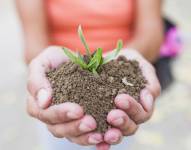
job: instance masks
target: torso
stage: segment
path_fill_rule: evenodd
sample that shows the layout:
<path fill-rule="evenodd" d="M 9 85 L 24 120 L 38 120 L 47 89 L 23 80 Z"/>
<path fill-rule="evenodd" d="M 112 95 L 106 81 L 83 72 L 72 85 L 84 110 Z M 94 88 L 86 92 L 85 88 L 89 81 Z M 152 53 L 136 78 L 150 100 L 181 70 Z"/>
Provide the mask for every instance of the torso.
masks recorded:
<path fill-rule="evenodd" d="M 128 41 L 131 36 L 134 12 L 134 4 L 133 0 L 86 0 L 88 1 L 80 0 L 47 0 L 46 3 L 48 22 L 49 24 L 51 44 L 60 45 L 68 47 L 72 49 L 80 51 L 84 54 L 84 48 L 80 41 L 80 40 L 77 34 L 77 28 L 80 23 L 84 29 L 84 33 L 91 50 L 92 52 L 98 47 L 102 47 L 105 52 L 114 49 L 118 39 L 122 39 L 124 41 Z"/>

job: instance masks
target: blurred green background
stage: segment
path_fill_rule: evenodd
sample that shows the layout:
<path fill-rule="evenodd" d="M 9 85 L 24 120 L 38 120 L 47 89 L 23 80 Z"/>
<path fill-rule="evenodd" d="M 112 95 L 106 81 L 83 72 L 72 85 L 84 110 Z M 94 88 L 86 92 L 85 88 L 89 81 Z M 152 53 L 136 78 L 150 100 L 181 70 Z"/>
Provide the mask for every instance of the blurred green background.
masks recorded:
<path fill-rule="evenodd" d="M 178 150 L 191 150 L 191 71 L 191 0 L 164 0 L 164 15 L 167 16 L 177 23 L 180 29 L 184 44 L 183 53 L 173 61 L 173 72 L 175 79 L 175 81 L 170 88 L 163 93 L 161 97 L 157 100 L 155 113 L 149 122 L 141 126 L 139 131 L 135 135 L 130 149 L 135 150 L 165 150 L 169 149 Z M 0 121 L 0 150 L 42 150 L 41 146 L 36 128 L 36 123 L 34 120 L 27 116 L 25 109 L 26 97 L 26 90 L 25 88 L 26 84 L 27 68 L 24 64 L 22 59 L 23 45 L 21 28 L 14 5 L 14 0 L 0 0 Z"/>

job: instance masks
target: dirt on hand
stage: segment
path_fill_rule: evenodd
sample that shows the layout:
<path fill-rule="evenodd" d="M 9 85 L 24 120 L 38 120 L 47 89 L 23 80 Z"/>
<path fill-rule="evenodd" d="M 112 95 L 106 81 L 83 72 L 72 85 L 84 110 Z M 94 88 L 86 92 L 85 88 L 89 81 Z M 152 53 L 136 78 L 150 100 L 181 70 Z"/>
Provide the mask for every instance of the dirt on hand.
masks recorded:
<path fill-rule="evenodd" d="M 77 65 L 72 62 L 66 62 L 61 65 L 57 68 L 48 72 L 47 73 L 47 77 L 51 84 L 53 90 L 52 101 L 53 105 L 62 103 L 67 102 L 73 102 L 78 104 L 83 107 L 86 114 L 92 115 L 95 119 L 97 123 L 97 127 L 96 131 L 103 133 L 107 131 L 110 126 L 106 120 L 108 114 L 111 110 L 116 108 L 114 102 L 115 97 L 119 94 L 124 93 L 128 94 L 138 101 L 140 97 L 140 91 L 145 87 L 146 81 L 139 67 L 139 63 L 134 60 L 126 60 L 122 57 L 117 60 L 113 60 L 108 63 L 101 66 L 98 71 L 99 75 L 95 75 L 87 70 L 82 69 L 81 67 Z"/>

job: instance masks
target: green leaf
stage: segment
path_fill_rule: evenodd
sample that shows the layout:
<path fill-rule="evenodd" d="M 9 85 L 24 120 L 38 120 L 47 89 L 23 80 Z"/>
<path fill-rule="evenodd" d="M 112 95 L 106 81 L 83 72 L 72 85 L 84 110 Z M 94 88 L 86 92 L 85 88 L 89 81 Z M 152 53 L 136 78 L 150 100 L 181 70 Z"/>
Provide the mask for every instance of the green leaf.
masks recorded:
<path fill-rule="evenodd" d="M 118 54 L 122 48 L 123 47 L 123 43 L 122 40 L 118 40 L 116 49 L 111 52 L 104 58 L 103 63 L 104 64 L 105 64 L 114 59 Z"/>
<path fill-rule="evenodd" d="M 85 39 L 81 25 L 79 25 L 78 30 L 78 34 L 86 50 L 86 52 L 87 56 L 91 59 L 92 58 L 91 55 L 89 47 Z"/>
<path fill-rule="evenodd" d="M 63 49 L 65 53 L 71 60 L 72 61 L 80 66 L 84 69 L 88 70 L 97 75 L 98 75 L 97 71 L 98 69 L 101 65 L 106 63 L 110 61 L 116 57 L 121 49 L 122 49 L 123 45 L 123 44 L 122 40 L 118 40 L 117 44 L 116 49 L 111 52 L 103 59 L 102 54 L 102 48 L 98 48 L 95 53 L 96 54 L 91 54 L 89 47 L 85 39 L 82 28 L 79 24 L 78 30 L 78 34 L 84 46 L 86 51 L 86 55 L 83 57 L 79 52 L 75 53 L 71 50 L 65 47 Z M 86 58 L 88 59 L 87 63 L 84 58 Z"/>
<path fill-rule="evenodd" d="M 101 65 L 102 59 L 102 48 L 98 48 L 92 59 L 90 61 L 88 65 L 88 69 L 92 71 L 93 69 L 97 70 L 97 68 Z"/>
<path fill-rule="evenodd" d="M 93 74 L 98 75 L 97 71 L 94 69 L 92 70 Z"/>
<path fill-rule="evenodd" d="M 77 53 L 78 59 L 81 59 L 79 60 L 84 61 L 84 64 L 85 62 L 82 55 L 81 55 L 79 51 Z"/>
<path fill-rule="evenodd" d="M 65 54 L 72 60 L 70 61 L 72 61 L 77 64 L 81 66 L 82 68 L 87 69 L 87 64 L 83 61 L 84 60 L 76 56 L 76 54 L 74 53 L 69 49 L 65 47 L 63 49 Z"/>
<path fill-rule="evenodd" d="M 122 40 L 118 40 L 117 44 L 116 53 L 115 55 L 117 56 L 117 55 L 122 48 L 123 46 L 123 41 Z"/>

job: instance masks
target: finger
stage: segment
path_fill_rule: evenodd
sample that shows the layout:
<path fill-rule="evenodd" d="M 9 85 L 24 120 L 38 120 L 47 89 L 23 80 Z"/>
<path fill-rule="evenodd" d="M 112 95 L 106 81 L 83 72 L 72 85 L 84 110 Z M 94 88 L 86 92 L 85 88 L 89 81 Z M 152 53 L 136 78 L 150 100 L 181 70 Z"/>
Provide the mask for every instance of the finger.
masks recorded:
<path fill-rule="evenodd" d="M 104 142 L 100 143 L 96 145 L 96 150 L 109 150 L 110 149 L 110 145 Z"/>
<path fill-rule="evenodd" d="M 115 103 L 117 107 L 125 111 L 128 115 L 135 123 L 139 124 L 145 122 L 150 117 L 150 113 L 146 112 L 140 103 L 139 103 L 133 98 L 127 94 L 122 94 L 118 95 L 115 99 Z"/>
<path fill-rule="evenodd" d="M 144 77 L 145 77 L 147 81 L 146 88 L 150 91 L 153 96 L 154 99 L 159 96 L 161 91 L 161 87 L 159 81 L 157 77 L 156 72 L 153 66 L 149 63 L 145 61 L 143 61 L 140 63 L 140 67 L 142 71 Z"/>
<path fill-rule="evenodd" d="M 154 99 L 150 91 L 145 88 L 145 89 L 142 90 L 140 96 L 140 102 L 142 105 L 144 109 L 147 113 L 152 114 L 154 107 Z"/>
<path fill-rule="evenodd" d="M 40 110 L 39 107 L 34 99 L 31 95 L 29 95 L 27 101 L 27 111 L 29 115 L 35 118 L 37 118 Z"/>
<path fill-rule="evenodd" d="M 88 116 L 84 116 L 82 119 L 66 123 L 62 124 L 51 125 L 47 125 L 47 126 L 49 130 L 54 136 L 59 138 L 68 137 L 74 137 L 79 136 L 85 133 L 92 131 L 96 129 L 96 123 L 94 119 L 93 118 L 93 117 L 86 115 Z"/>
<path fill-rule="evenodd" d="M 114 145 L 119 143 L 122 139 L 122 134 L 120 130 L 115 128 L 113 128 L 109 129 L 105 134 L 104 137 L 104 141 L 109 144 Z"/>
<path fill-rule="evenodd" d="M 138 127 L 128 116 L 124 111 L 115 109 L 116 110 L 112 110 L 111 113 L 110 111 L 107 117 L 107 119 L 108 123 L 109 123 L 113 126 L 118 128 L 119 129 L 120 129 L 124 136 L 126 136 L 133 135 L 136 131 Z"/>
<path fill-rule="evenodd" d="M 28 89 L 29 91 L 32 96 L 37 100 L 39 107 L 43 108 L 47 108 L 50 105 L 51 101 L 51 95 L 52 91 L 51 86 L 47 79 L 46 78 L 45 74 L 43 73 L 40 72 L 42 71 L 37 72 L 38 70 L 37 71 L 33 70 L 30 74 L 28 80 L 28 85 L 27 83 Z"/>
<path fill-rule="evenodd" d="M 44 110 L 39 111 L 38 118 L 40 120 L 48 124 L 57 124 L 67 122 L 72 120 L 79 119 L 82 117 L 83 117 L 83 109 L 78 104 L 74 103 L 66 102 L 61 104 L 52 106 Z"/>
<path fill-rule="evenodd" d="M 101 143 L 103 140 L 103 136 L 99 133 L 86 133 L 88 134 L 84 134 L 82 135 L 77 137 L 73 137 L 69 139 L 71 142 L 78 144 L 83 146 L 94 145 Z"/>
<path fill-rule="evenodd" d="M 30 63 L 29 68 L 29 74 L 27 86 L 29 93 L 38 101 L 38 105 L 42 108 L 43 108 L 47 107 L 48 103 L 47 105 L 48 101 L 50 104 L 52 89 L 51 91 L 51 86 L 48 80 L 47 80 L 45 72 L 48 70 L 49 64 L 45 64 L 44 60 L 39 59 L 35 59 Z M 48 63 L 48 61 L 45 62 Z"/>
<path fill-rule="evenodd" d="M 62 123 L 70 121 L 77 119 L 80 119 L 82 116 L 83 118 L 83 109 L 77 104 L 73 103 L 69 103 L 69 102 L 58 105 L 52 106 L 47 109 L 44 110 L 40 108 L 39 107 L 36 101 L 33 97 L 29 95 L 28 97 L 27 106 L 27 111 L 29 115 L 38 119 L 46 123 L 51 124 Z"/>
<path fill-rule="evenodd" d="M 52 92 L 50 84 L 46 77 L 46 71 L 57 66 L 65 60 L 66 60 L 66 58 L 63 54 L 63 51 L 61 54 L 61 48 L 55 47 L 50 47 L 43 52 L 30 63 L 29 68 L 29 73 L 28 82 L 27 86 L 30 93 L 36 100 L 37 98 L 38 103 L 41 108 L 45 108 L 48 107 L 51 101 L 51 92 Z"/>

